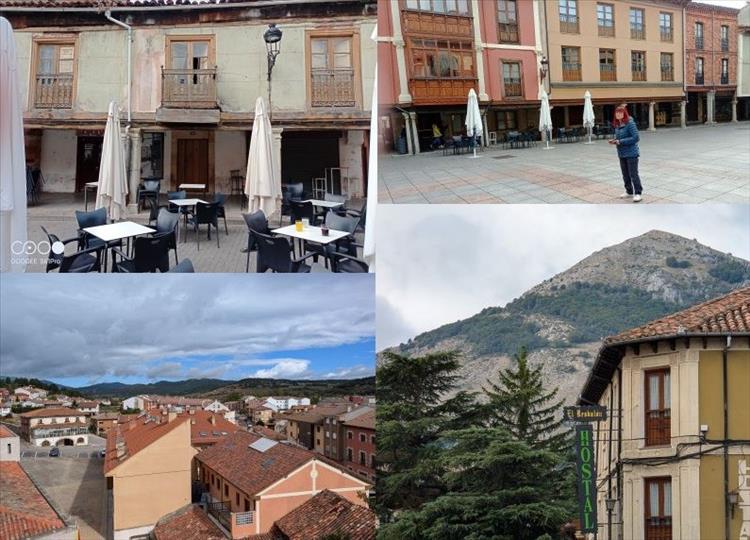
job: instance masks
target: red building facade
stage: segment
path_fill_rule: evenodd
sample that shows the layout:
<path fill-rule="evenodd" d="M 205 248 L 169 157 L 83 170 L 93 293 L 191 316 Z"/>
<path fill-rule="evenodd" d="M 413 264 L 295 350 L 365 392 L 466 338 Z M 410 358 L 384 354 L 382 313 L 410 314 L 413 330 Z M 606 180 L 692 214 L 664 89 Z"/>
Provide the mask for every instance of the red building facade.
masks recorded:
<path fill-rule="evenodd" d="M 344 458 L 342 463 L 348 470 L 369 481 L 375 481 L 375 464 L 376 446 L 375 423 L 375 410 L 366 413 L 346 421 L 343 425 Z"/>

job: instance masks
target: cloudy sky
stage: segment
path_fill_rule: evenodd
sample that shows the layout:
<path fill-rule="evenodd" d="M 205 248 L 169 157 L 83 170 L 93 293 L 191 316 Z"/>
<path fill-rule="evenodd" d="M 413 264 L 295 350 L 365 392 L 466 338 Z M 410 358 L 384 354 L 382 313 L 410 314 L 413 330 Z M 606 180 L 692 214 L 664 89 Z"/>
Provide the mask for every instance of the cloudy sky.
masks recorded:
<path fill-rule="evenodd" d="M 716 249 L 748 259 L 750 255 L 750 209 L 745 205 L 381 205 L 378 209 L 377 350 L 398 344 L 420 333 L 472 315 L 489 306 L 504 305 L 538 283 L 566 269 L 595 251 L 657 228 L 690 238 Z"/>
<path fill-rule="evenodd" d="M 313 274 L 306 276 L 264 275 L 198 274 L 159 276 L 66 276 L 39 275 L 5 276 L 0 281 L 0 375 L 39 377 L 74 386 L 113 381 L 128 383 L 203 377 L 234 379 L 246 377 L 299 378 L 346 378 L 373 375 L 375 342 L 374 281 L 370 275 Z"/>

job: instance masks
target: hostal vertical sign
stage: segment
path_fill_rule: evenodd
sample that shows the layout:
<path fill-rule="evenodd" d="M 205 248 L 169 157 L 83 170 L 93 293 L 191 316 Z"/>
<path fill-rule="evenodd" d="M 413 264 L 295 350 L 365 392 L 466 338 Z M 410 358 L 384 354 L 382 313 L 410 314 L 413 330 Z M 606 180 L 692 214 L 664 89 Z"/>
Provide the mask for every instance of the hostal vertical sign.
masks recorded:
<path fill-rule="evenodd" d="M 593 431 L 591 423 L 576 426 L 577 481 L 578 488 L 580 528 L 581 532 L 597 532 L 596 497 L 596 472 L 594 456 Z"/>

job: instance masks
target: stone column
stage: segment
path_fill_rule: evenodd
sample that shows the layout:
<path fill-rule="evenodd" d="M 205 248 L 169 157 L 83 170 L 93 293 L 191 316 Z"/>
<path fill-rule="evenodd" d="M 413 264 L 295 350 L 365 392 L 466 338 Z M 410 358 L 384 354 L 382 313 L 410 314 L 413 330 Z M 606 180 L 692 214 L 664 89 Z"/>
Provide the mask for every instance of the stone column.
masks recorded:
<path fill-rule="evenodd" d="M 686 108 L 687 102 L 684 100 L 680 102 L 680 123 L 682 129 L 686 128 Z"/>
<path fill-rule="evenodd" d="M 706 124 L 715 124 L 715 91 L 711 91 L 707 93 L 707 119 Z"/>
<path fill-rule="evenodd" d="M 410 130 L 412 134 L 413 139 L 413 143 L 414 153 L 417 154 L 421 153 L 420 145 L 418 136 L 417 123 L 416 116 L 417 116 L 416 112 L 409 112 L 410 124 Z"/>
<path fill-rule="evenodd" d="M 141 154 L 142 140 L 140 128 L 131 128 L 127 134 L 128 142 L 127 146 L 130 146 L 130 159 L 128 160 L 126 154 L 126 162 L 129 162 L 129 183 L 128 188 L 129 192 L 128 201 L 128 211 L 133 213 L 137 212 L 138 194 L 138 187 L 141 181 L 140 175 L 141 169 Z"/>
<path fill-rule="evenodd" d="M 414 149 L 412 141 L 411 124 L 409 114 L 405 112 L 401 112 L 403 118 L 407 145 L 407 150 L 408 154 L 415 154 Z"/>
<path fill-rule="evenodd" d="M 569 112 L 569 107 L 564 105 L 563 109 L 564 123 L 564 127 L 569 127 L 570 123 Z"/>
<path fill-rule="evenodd" d="M 649 124 L 648 131 L 654 131 L 656 130 L 655 125 L 655 102 L 651 101 L 650 103 L 649 101 L 649 110 L 648 114 L 649 120 Z"/>
<path fill-rule="evenodd" d="M 730 120 L 734 123 L 738 122 L 737 108 L 738 102 L 737 95 L 736 92 L 733 96 L 731 104 L 732 104 L 732 120 Z"/>
<path fill-rule="evenodd" d="M 409 92 L 405 56 L 405 44 L 403 38 L 401 26 L 401 15 L 398 2 L 391 2 L 391 19 L 393 27 L 393 44 L 396 50 L 396 56 L 399 84 L 399 92 L 398 101 L 403 104 L 412 102 L 412 97 Z"/>
<path fill-rule="evenodd" d="M 278 173 L 281 174 L 281 162 L 282 140 L 283 127 L 272 127 L 273 141 L 274 160 L 275 160 Z"/>
<path fill-rule="evenodd" d="M 487 120 L 487 114 L 482 115 L 483 125 L 483 133 L 482 142 L 484 147 L 489 147 L 488 133 L 489 135 Z"/>
<path fill-rule="evenodd" d="M 486 84 L 484 70 L 483 43 L 481 33 L 481 18 L 480 0 L 472 0 L 472 13 L 477 14 L 472 18 L 473 26 L 475 56 L 476 72 L 478 80 L 478 86 L 477 91 L 479 102 L 486 102 L 490 100 L 486 90 Z M 399 2 L 392 2 L 397 4 Z"/>

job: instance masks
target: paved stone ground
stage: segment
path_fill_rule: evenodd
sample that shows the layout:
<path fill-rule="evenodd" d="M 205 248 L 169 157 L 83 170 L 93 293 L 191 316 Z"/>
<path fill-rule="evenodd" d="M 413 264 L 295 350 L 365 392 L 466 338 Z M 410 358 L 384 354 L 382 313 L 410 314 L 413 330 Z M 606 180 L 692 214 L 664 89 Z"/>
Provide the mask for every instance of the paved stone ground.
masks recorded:
<path fill-rule="evenodd" d="M 220 236 L 220 248 L 216 244 L 216 238 L 212 230 L 211 242 L 206 239 L 206 226 L 201 226 L 200 250 L 198 250 L 193 231 L 188 231 L 187 242 L 183 242 L 184 225 L 181 221 L 179 231 L 180 237 L 177 250 L 179 260 L 190 258 L 197 272 L 211 272 L 220 273 L 245 272 L 247 255 L 240 251 L 247 245 L 247 228 L 241 214 L 247 210 L 240 210 L 239 201 L 232 201 L 226 204 L 228 236 L 225 231 L 223 220 L 219 220 Z M 51 233 L 63 239 L 75 237 L 77 228 L 74 214 L 75 210 L 83 210 L 83 195 L 43 193 L 40 204 L 28 207 L 28 239 L 35 242 L 47 240 L 40 226 L 44 226 Z M 27 272 L 45 272 L 46 253 L 40 256 L 30 255 L 27 259 Z M 144 210 L 137 214 L 129 214 L 126 219 L 148 225 L 148 210 Z M 320 258 L 318 263 L 312 265 L 312 272 L 328 272 Z M 250 272 L 256 272 L 256 253 L 252 252 L 250 259 Z M 271 228 L 279 226 L 277 216 L 270 224 Z M 174 252 L 170 250 L 170 265 L 174 266 Z M 358 232 L 357 240 L 362 244 L 362 236 Z M 284 217 L 284 225 L 288 225 L 288 218 Z M 354 208 L 358 205 L 358 201 L 353 201 Z M 93 210 L 90 202 L 88 210 Z"/>
<path fill-rule="evenodd" d="M 379 159 L 379 203 L 633 203 L 618 197 L 624 191 L 615 149 L 602 139 L 592 145 L 582 143 L 554 143 L 554 150 L 543 150 L 543 145 L 525 149 L 503 149 L 499 146 L 488 148 L 476 160 L 463 155 L 444 156 L 441 151 L 412 156 L 383 155 Z M 750 122 L 690 127 L 686 129 L 665 128 L 654 132 L 641 132 L 641 150 L 640 169 L 645 203 L 750 203 Z"/>

